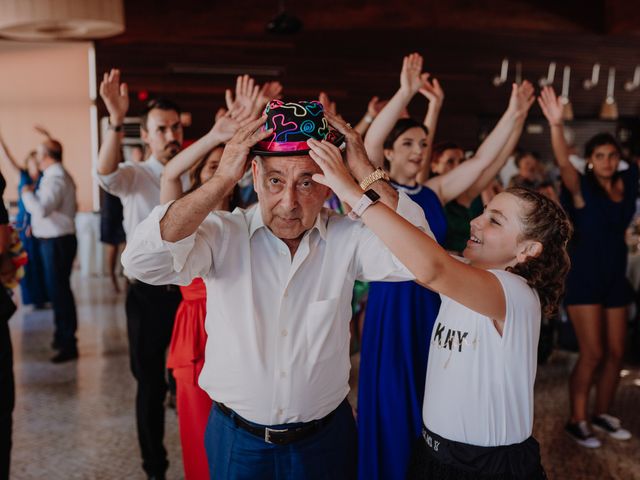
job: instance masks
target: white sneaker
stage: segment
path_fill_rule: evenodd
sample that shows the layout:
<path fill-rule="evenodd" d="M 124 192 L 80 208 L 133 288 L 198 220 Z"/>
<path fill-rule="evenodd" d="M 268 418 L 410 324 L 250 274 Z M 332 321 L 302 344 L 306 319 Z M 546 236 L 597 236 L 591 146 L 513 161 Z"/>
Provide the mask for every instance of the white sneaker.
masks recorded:
<path fill-rule="evenodd" d="M 606 433 L 611 437 L 618 440 L 629 440 L 632 436 L 628 430 L 621 428 L 621 423 L 619 419 L 607 414 L 601 414 L 593 417 L 591 423 L 594 428 Z"/>
<path fill-rule="evenodd" d="M 600 440 L 596 437 L 590 429 L 586 421 L 582 421 L 577 423 L 566 423 L 565 430 L 569 435 L 570 437 L 580 445 L 587 448 L 599 448 L 601 444 Z"/>

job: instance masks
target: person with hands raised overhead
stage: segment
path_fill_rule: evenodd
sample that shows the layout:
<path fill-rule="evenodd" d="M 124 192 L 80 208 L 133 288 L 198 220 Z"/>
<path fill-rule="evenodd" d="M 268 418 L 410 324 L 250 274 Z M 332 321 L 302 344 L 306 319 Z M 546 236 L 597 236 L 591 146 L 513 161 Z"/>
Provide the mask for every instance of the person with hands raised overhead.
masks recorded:
<path fill-rule="evenodd" d="M 371 198 L 383 202 L 418 227 L 428 230 L 422 209 L 381 179 L 368 159 L 360 136 L 341 119 L 324 111 L 319 101 L 282 102 L 275 99 L 268 105 L 264 116 L 239 128 L 226 145 L 216 173 L 200 187 L 177 200 L 157 208 L 138 226 L 123 255 L 123 264 L 137 279 L 154 284 L 175 283 L 187 286 L 196 276 L 205 279 L 207 302 L 205 362 L 198 383 L 215 401 L 204 437 L 211 477 L 220 480 L 246 478 L 275 479 L 353 479 L 356 474 L 356 428 L 351 408 L 347 401 L 349 370 L 349 330 L 351 294 L 355 280 L 407 280 L 413 278 L 364 225 L 322 207 L 331 191 L 311 178 L 322 171 L 310 156 L 310 148 L 337 151 L 346 143 L 346 163 L 349 173 L 371 189 Z M 224 212 L 211 210 L 229 195 L 250 164 L 259 202 L 250 208 Z"/>
<path fill-rule="evenodd" d="M 206 305 L 206 289 L 202 278 L 195 278 L 191 284 L 179 287 L 183 298 L 177 311 L 166 363 L 176 381 L 177 389 L 177 405 L 185 480 L 209 479 L 209 469 L 203 440 L 208 418 L 213 401 L 206 392 L 198 386 L 197 381 L 204 363 L 207 334 L 205 327 Z M 233 137 L 241 125 L 249 122 L 251 111 L 237 101 L 223 115 L 218 116 L 210 132 L 181 152 L 166 166 L 161 181 L 161 203 L 177 200 L 183 196 L 181 176 L 189 171 L 190 185 L 187 193 L 195 190 L 208 181 L 215 173 L 219 164 L 225 143 Z M 229 196 L 222 199 L 212 210 L 231 211 L 238 205 L 239 194 L 237 186 Z"/>
<path fill-rule="evenodd" d="M 142 163 L 121 163 L 122 151 L 123 122 L 129 108 L 128 86 L 120 81 L 120 70 L 113 69 L 105 74 L 100 85 L 100 94 L 109 112 L 109 127 L 100 148 L 97 168 L 94 174 L 103 189 L 121 199 L 123 206 L 124 227 L 128 241 L 135 228 L 160 202 L 161 177 L 165 167 L 181 149 L 183 138 L 179 107 L 169 100 L 157 99 L 149 102 L 141 118 L 141 138 L 149 148 L 150 156 Z M 149 478 L 164 478 L 168 465 L 167 453 L 163 444 L 164 428 L 164 402 L 167 391 L 165 356 L 170 341 L 176 310 L 182 298 L 176 285 L 152 285 L 136 280 L 125 267 L 125 274 L 129 280 L 125 302 L 131 371 L 137 382 L 136 403 L 136 416 L 138 436 L 142 457 L 142 466 Z"/>
<path fill-rule="evenodd" d="M 614 137 L 607 133 L 596 134 L 585 144 L 586 171 L 582 175 L 569 160 L 569 150 L 564 136 L 563 105 L 551 87 L 544 87 L 538 101 L 550 125 L 552 146 L 562 181 L 561 201 L 573 222 L 576 233 L 570 245 L 571 269 L 567 278 L 565 304 L 577 337 L 580 351 L 570 379 L 571 417 L 564 430 L 579 444 L 589 448 L 597 448 L 602 444 L 591 430 L 590 425 L 618 440 L 627 440 L 632 436 L 610 412 L 619 381 L 626 336 L 628 304 L 633 300 L 633 290 L 626 276 L 627 254 L 625 232 L 634 215 L 638 190 L 638 166 L 632 161 L 626 171 L 618 171 L 621 155 L 621 149 Z M 588 416 L 589 393 L 595 382 L 596 393 L 595 407 L 592 418 Z M 599 379 L 594 378 L 599 370 Z"/>
<path fill-rule="evenodd" d="M 565 212 L 553 201 L 535 192 L 524 189 L 510 189 L 494 198 L 481 216 L 473 220 L 471 235 L 464 253 L 466 261 L 450 256 L 437 242 L 381 204 L 365 201 L 370 195 L 356 184 L 338 152 L 311 144 L 312 156 L 323 172 L 312 176 L 313 180 L 329 187 L 347 204 L 355 209 L 362 220 L 415 275 L 418 283 L 440 294 L 442 303 L 431 338 L 422 415 L 422 438 L 417 439 L 407 478 L 494 479 L 546 479 L 540 460 L 539 446 L 532 436 L 533 420 L 533 394 L 541 313 L 550 314 L 557 308 L 569 264 L 566 248 L 572 229 Z M 396 394 L 390 389 L 386 395 Z"/>
<path fill-rule="evenodd" d="M 440 296 L 413 282 L 395 283 L 371 283 L 364 323 L 359 378 L 358 424 L 359 432 L 359 479 L 403 479 L 409 464 L 411 446 L 420 433 L 422 424 L 420 407 L 425 387 L 424 382 L 429 349 L 429 339 L 440 305 Z M 507 159 L 503 151 L 512 150 L 514 140 L 534 99 L 531 85 L 513 86 L 508 108 L 494 129 L 479 149 L 476 156 L 446 174 L 431 178 L 422 184 L 419 179 L 429 167 L 426 163 L 428 134 L 426 126 L 410 118 L 398 119 L 410 101 L 422 88 L 430 97 L 431 119 L 437 116 L 444 94 L 439 84 L 429 81 L 429 74 L 422 73 L 423 61 L 420 55 L 412 54 L 404 58 L 400 78 L 400 88 L 383 109 L 371 126 L 364 142 L 372 163 L 381 167 L 386 160 L 393 185 L 407 194 L 422 207 L 437 241 L 443 246 L 447 233 L 447 223 L 443 205 L 474 188 L 479 193 Z"/>
<path fill-rule="evenodd" d="M 32 235 L 31 216 L 27 211 L 22 200 L 22 188 L 26 185 L 35 185 L 36 192 L 42 176 L 38 168 L 36 151 L 32 150 L 27 155 L 22 165 L 15 160 L 3 138 L 0 135 L 0 157 L 19 174 L 18 191 L 18 210 L 14 224 L 29 260 L 24 267 L 24 277 L 20 280 L 21 300 L 23 305 L 29 305 L 33 304 L 35 308 L 44 308 L 45 304 L 49 299 L 44 282 L 43 262 L 40 250 L 40 240 Z"/>
<path fill-rule="evenodd" d="M 426 114 L 422 124 L 426 127 L 427 135 L 427 140 L 425 158 L 422 171 L 418 174 L 417 179 L 418 183 L 424 183 L 429 177 L 429 170 L 433 149 L 438 120 L 444 102 L 445 94 L 437 78 L 429 78 L 430 74 L 426 74 L 423 79 L 423 86 L 418 90 L 429 102 Z"/>

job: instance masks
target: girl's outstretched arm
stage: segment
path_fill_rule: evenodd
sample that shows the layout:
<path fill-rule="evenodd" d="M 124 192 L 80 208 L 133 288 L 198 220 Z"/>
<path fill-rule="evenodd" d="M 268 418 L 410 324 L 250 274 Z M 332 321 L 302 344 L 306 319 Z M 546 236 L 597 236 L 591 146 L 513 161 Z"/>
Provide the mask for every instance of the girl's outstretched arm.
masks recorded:
<path fill-rule="evenodd" d="M 379 202 L 368 208 L 361 217 L 364 222 L 387 246 L 391 251 L 416 277 L 417 282 L 430 289 L 449 297 L 475 311 L 496 320 L 499 332 L 506 316 L 506 302 L 502 287 L 498 279 L 488 271 L 468 265 L 451 257 L 438 243 L 383 204 Z M 314 142 L 310 142 L 310 156 L 322 168 L 323 174 L 314 175 L 313 180 L 328 186 L 346 203 L 353 207 L 362 197 L 363 192 L 350 175 L 337 148 L 319 148 Z"/>

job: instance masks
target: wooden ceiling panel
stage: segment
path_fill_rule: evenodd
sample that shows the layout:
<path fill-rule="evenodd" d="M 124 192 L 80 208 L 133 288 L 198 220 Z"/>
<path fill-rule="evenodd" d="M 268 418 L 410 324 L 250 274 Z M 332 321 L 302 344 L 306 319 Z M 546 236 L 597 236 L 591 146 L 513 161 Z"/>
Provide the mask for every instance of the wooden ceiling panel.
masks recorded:
<path fill-rule="evenodd" d="M 607 67 L 617 67 L 616 97 L 622 115 L 636 115 L 640 110 L 640 90 L 629 92 L 622 89 L 623 82 L 631 78 L 640 50 L 640 37 L 629 33 L 610 35 L 594 34 L 600 24 L 591 17 L 608 5 L 616 19 L 626 12 L 622 3 L 600 1 L 593 10 L 585 9 L 571 17 L 572 0 L 562 7 L 555 5 L 564 2 L 488 0 L 477 2 L 457 0 L 451 2 L 381 1 L 307 1 L 303 13 L 299 3 L 291 4 L 292 10 L 302 18 L 305 25 L 300 33 L 288 37 L 264 33 L 264 23 L 274 15 L 275 7 L 255 0 L 239 0 L 231 7 L 221 2 L 190 0 L 179 2 L 140 0 L 126 3 L 127 32 L 121 36 L 97 42 L 96 49 L 99 73 L 113 66 L 121 68 L 133 96 L 140 90 L 173 98 L 193 113 L 194 125 L 187 133 L 195 138 L 207 131 L 215 110 L 224 103 L 224 89 L 234 86 L 236 73 L 253 72 L 259 82 L 276 79 L 284 84 L 286 97 L 292 99 L 315 98 L 320 90 L 327 91 L 338 104 L 340 112 L 351 121 L 356 121 L 364 113 L 369 97 L 376 95 L 386 99 L 397 89 L 400 65 L 404 54 L 417 50 L 425 56 L 425 68 L 442 81 L 446 95 L 443 116 L 456 121 L 443 120 L 443 134 L 452 137 L 462 118 L 475 119 L 483 115 L 498 115 L 506 105 L 510 86 L 493 87 L 492 80 L 498 73 L 502 58 L 507 57 L 511 60 L 509 82 L 513 81 L 514 64 L 521 61 L 523 76 L 535 82 L 546 73 L 550 61 L 557 62 L 555 87 L 559 89 L 563 65 L 571 65 L 572 71 L 570 96 L 577 117 L 595 117 L 604 99 Z M 589 92 L 582 88 L 582 81 L 589 76 L 594 62 L 602 64 L 600 84 Z M 413 102 L 410 110 L 417 116 L 423 115 L 426 103 L 421 97 Z M 142 107 L 134 97 L 131 110 Z M 541 115 L 535 106 L 532 115 Z"/>

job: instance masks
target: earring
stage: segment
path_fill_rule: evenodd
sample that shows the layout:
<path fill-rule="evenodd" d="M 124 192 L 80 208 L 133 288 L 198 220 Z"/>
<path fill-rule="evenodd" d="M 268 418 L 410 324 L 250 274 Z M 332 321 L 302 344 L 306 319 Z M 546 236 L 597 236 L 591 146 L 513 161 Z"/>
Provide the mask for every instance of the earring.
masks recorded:
<path fill-rule="evenodd" d="M 588 171 L 592 171 L 593 169 L 593 164 L 591 162 L 587 162 L 586 167 Z"/>

